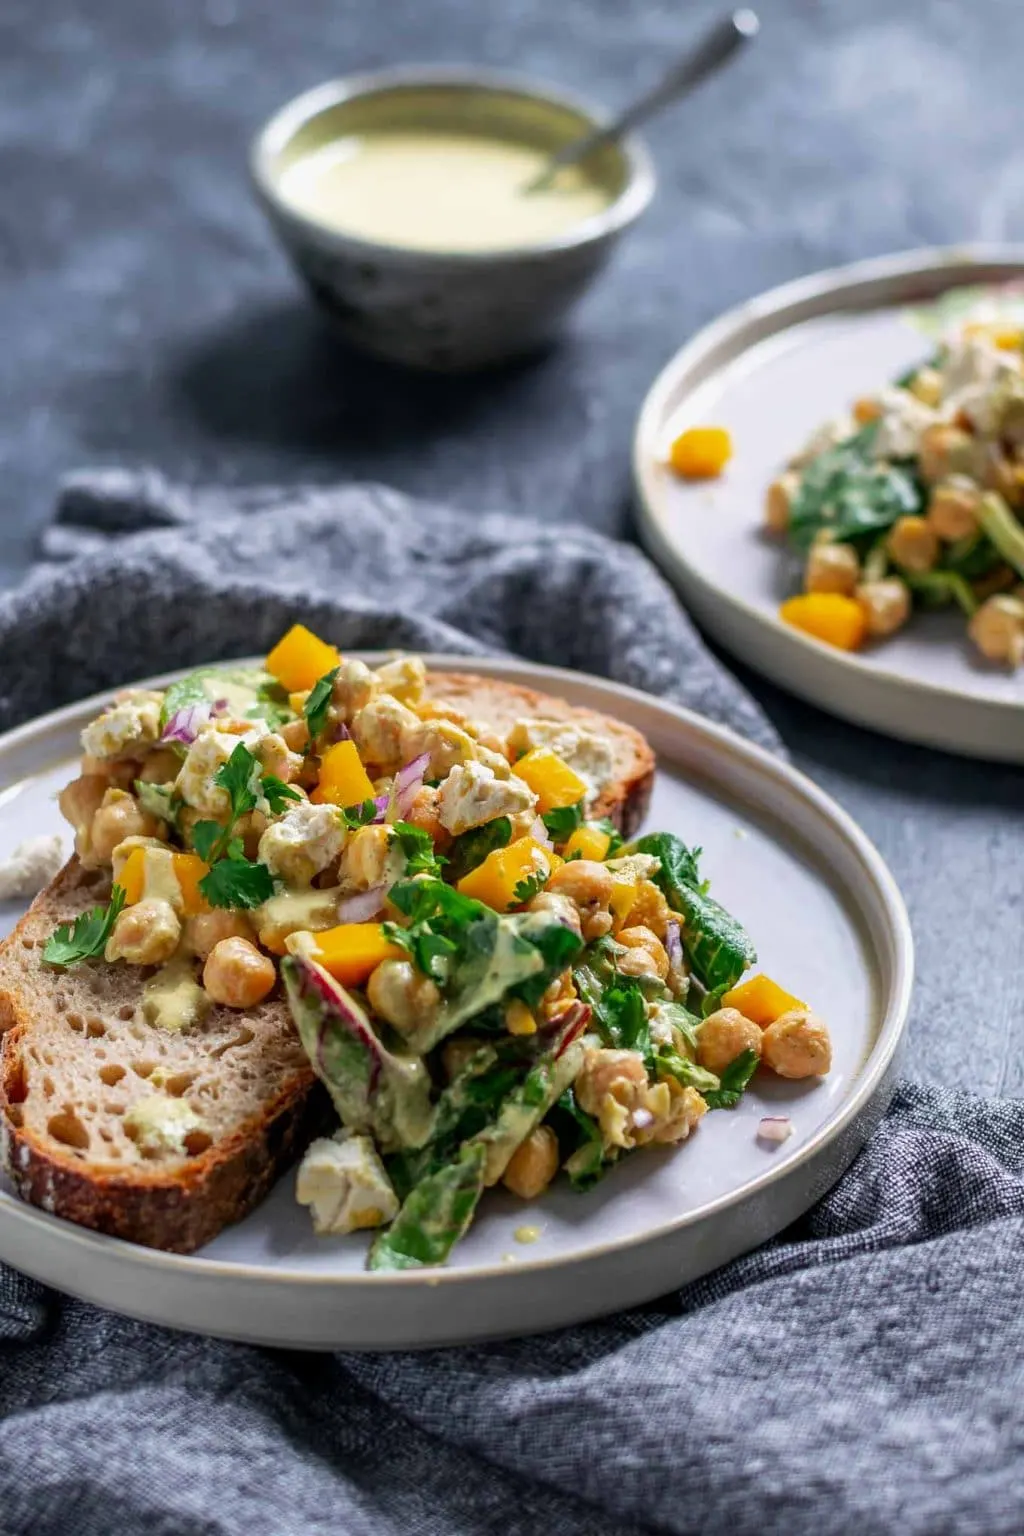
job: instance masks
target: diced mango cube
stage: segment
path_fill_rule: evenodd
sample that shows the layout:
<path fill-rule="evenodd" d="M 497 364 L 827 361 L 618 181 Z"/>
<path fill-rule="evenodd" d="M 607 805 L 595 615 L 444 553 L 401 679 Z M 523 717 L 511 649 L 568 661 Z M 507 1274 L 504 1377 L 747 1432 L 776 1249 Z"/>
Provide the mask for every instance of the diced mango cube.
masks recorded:
<path fill-rule="evenodd" d="M 566 860 L 576 854 L 589 861 L 602 862 L 606 857 L 611 844 L 611 836 L 596 825 L 584 823 L 573 831 L 563 848 Z"/>
<path fill-rule="evenodd" d="M 613 882 L 609 905 L 617 926 L 622 926 L 636 903 L 639 893 L 639 886 L 637 881 L 624 879 L 615 879 Z"/>
<path fill-rule="evenodd" d="M 730 434 L 722 427 L 693 427 L 681 433 L 672 443 L 669 458 L 670 465 L 677 474 L 686 479 L 706 479 L 719 477 L 733 452 Z"/>
<path fill-rule="evenodd" d="M 854 598 L 832 592 L 813 592 L 792 597 L 781 604 L 779 614 L 783 622 L 825 643 L 847 651 L 857 650 L 863 642 L 866 632 L 866 619 L 863 609 Z"/>
<path fill-rule="evenodd" d="M 526 783 L 538 797 L 540 814 L 578 804 L 586 795 L 587 785 L 564 760 L 548 748 L 537 748 L 527 753 L 514 764 L 514 773 Z"/>
<path fill-rule="evenodd" d="M 371 922 L 343 924 L 316 934 L 309 952 L 314 960 L 345 986 L 362 986 L 379 964 L 384 960 L 405 958 L 405 950 L 386 939 L 382 924 Z"/>
<path fill-rule="evenodd" d="M 125 904 L 129 906 L 137 904 L 142 898 L 145 885 L 145 847 L 136 847 L 130 852 L 121 869 L 116 883 L 125 891 Z"/>
<path fill-rule="evenodd" d="M 546 876 L 563 861 L 534 839 L 528 836 L 519 839 L 502 849 L 495 850 L 475 869 L 471 871 L 460 880 L 457 887 L 460 892 L 482 902 L 500 912 L 505 912 L 517 904 L 515 891 L 522 881 L 539 872 Z"/>
<path fill-rule="evenodd" d="M 359 805 L 374 794 L 373 785 L 360 759 L 354 742 L 347 740 L 327 746 L 321 757 L 319 782 L 309 798 L 316 803 L 328 802 L 346 807 Z"/>
<path fill-rule="evenodd" d="M 801 1000 L 786 991 L 765 974 L 757 974 L 724 994 L 721 1006 L 735 1008 L 745 1017 L 764 1029 L 789 1010 L 806 1006 Z"/>
<path fill-rule="evenodd" d="M 209 866 L 197 855 L 192 853 L 174 852 L 173 857 L 173 868 L 181 894 L 181 912 L 187 917 L 208 913 L 211 909 L 199 887 L 199 883 L 209 872 Z"/>
<path fill-rule="evenodd" d="M 336 648 L 322 640 L 301 624 L 296 624 L 288 631 L 266 657 L 265 668 L 290 693 L 311 689 L 317 680 L 339 664 L 340 655 Z"/>

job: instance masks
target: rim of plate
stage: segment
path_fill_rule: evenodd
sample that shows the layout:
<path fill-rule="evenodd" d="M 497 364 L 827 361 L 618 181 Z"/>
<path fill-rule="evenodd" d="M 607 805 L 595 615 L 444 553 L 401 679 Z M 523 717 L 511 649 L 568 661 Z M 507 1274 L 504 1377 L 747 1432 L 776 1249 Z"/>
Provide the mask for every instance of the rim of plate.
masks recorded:
<path fill-rule="evenodd" d="M 956 286 L 1024 275 L 1024 243 L 970 243 L 951 246 L 924 247 L 836 266 L 781 284 L 739 304 L 698 330 L 662 367 L 644 399 L 634 432 L 632 462 L 644 538 L 684 587 L 715 598 L 746 620 L 770 627 L 779 645 L 789 647 L 795 656 L 818 663 L 824 659 L 887 691 L 908 689 L 1016 717 L 1024 705 L 1014 700 L 972 694 L 946 684 L 891 671 L 860 655 L 838 649 L 783 623 L 770 606 L 761 607 L 707 580 L 688 560 L 682 543 L 669 540 L 656 504 L 656 489 L 650 485 L 651 472 L 661 467 L 656 447 L 666 406 L 682 377 L 689 393 L 707 380 L 712 371 L 731 362 L 756 345 L 803 322 L 838 312 L 873 308 L 872 300 L 909 303 L 914 295 L 890 293 L 889 285 L 945 277 L 933 295 L 917 295 L 923 301 Z M 834 303 L 845 294 L 852 302 Z"/>
<path fill-rule="evenodd" d="M 648 1228 L 642 1235 L 599 1244 L 573 1256 L 524 1259 L 515 1265 L 517 1278 L 578 1265 L 621 1250 L 636 1248 L 702 1222 L 744 1201 L 806 1164 L 856 1120 L 883 1081 L 899 1046 L 909 1013 L 914 973 L 914 942 L 909 917 L 897 883 L 876 848 L 853 819 L 836 801 L 783 759 L 677 703 L 595 675 L 503 657 L 422 653 L 422 659 L 431 670 L 528 677 L 551 685 L 549 690 L 584 687 L 668 715 L 677 726 L 710 739 L 719 751 L 744 761 L 746 766 L 808 801 L 845 839 L 881 905 L 893 940 L 892 977 L 889 1003 L 866 1061 L 841 1106 L 790 1160 L 759 1175 L 695 1211 Z M 69 1242 L 89 1249 L 120 1250 L 127 1262 L 181 1274 L 246 1280 L 269 1287 L 282 1284 L 353 1289 L 368 1285 L 404 1288 L 419 1286 L 446 1287 L 509 1275 L 509 1265 L 498 1262 L 460 1270 L 441 1267 L 419 1271 L 318 1273 L 166 1252 L 83 1228 L 44 1212 L 0 1190 L 0 1217 L 51 1230 L 56 1222 Z M 0 735 L 0 760 L 8 749 L 30 745 L 35 738 L 67 726 L 110 697 L 108 688 Z M 196 669 L 189 666 L 116 686 L 160 687 Z M 244 657 L 199 665 L 262 665 L 262 658 Z M 391 652 L 353 650 L 351 656 L 379 663 Z"/>

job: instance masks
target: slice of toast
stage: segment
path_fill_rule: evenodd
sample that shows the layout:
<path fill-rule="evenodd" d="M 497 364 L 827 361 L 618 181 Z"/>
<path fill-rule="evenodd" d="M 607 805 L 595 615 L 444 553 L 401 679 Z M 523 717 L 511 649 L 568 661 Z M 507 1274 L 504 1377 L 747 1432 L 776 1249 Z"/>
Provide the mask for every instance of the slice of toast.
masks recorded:
<path fill-rule="evenodd" d="M 245 1012 L 214 1006 L 202 1024 L 179 1034 L 148 1024 L 142 1012 L 142 986 L 148 971 L 96 961 L 57 971 L 41 962 L 44 943 L 57 925 L 108 899 L 109 875 L 83 869 L 73 857 L 0 947 L 0 1128 L 6 1169 L 19 1196 L 47 1211 L 99 1231 L 169 1251 L 192 1252 L 252 1210 L 322 1125 L 327 1103 L 304 1054 L 282 993 Z M 500 680 L 448 673 L 429 676 L 429 698 L 504 736 L 521 717 L 562 720 L 602 734 L 612 741 L 616 778 L 605 785 L 590 814 L 610 817 L 628 837 L 637 829 L 646 809 L 654 773 L 654 755 L 639 733 L 611 719 Z M 186 1105 L 198 1123 L 173 1147 L 154 1146 L 138 1135 L 134 1112 L 141 1101 Z"/>

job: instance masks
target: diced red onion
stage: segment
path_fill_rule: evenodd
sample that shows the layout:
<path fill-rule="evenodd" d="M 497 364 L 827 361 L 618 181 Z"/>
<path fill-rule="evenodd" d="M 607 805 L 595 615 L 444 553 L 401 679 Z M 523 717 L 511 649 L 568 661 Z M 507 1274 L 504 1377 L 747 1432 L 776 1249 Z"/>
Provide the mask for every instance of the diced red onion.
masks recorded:
<path fill-rule="evenodd" d="M 383 884 L 341 900 L 337 904 L 337 916 L 340 923 L 357 923 L 369 921 L 376 917 L 384 905 L 386 888 Z"/>
<path fill-rule="evenodd" d="M 385 794 L 374 797 L 374 803 L 376 811 L 372 824 L 379 824 L 385 821 L 387 812 L 390 802 L 390 795 Z"/>
<path fill-rule="evenodd" d="M 537 842 L 549 850 L 553 850 L 554 844 L 542 819 L 538 816 L 534 822 L 529 835 Z"/>
<path fill-rule="evenodd" d="M 632 1121 L 635 1128 L 642 1129 L 649 1128 L 654 1122 L 654 1116 L 651 1111 L 641 1107 L 633 1111 L 632 1116 Z"/>
<path fill-rule="evenodd" d="M 684 958 L 680 933 L 680 924 L 675 919 L 667 921 L 665 936 L 665 947 L 669 962 L 670 969 L 674 971 L 681 970 L 684 964 Z"/>
<path fill-rule="evenodd" d="M 557 1061 L 564 1053 L 585 1030 L 589 1024 L 592 1010 L 590 1006 L 577 1000 L 557 1015 L 552 1022 L 556 1032 L 556 1043 L 553 1054 Z"/>
<path fill-rule="evenodd" d="M 395 820 L 404 820 L 411 809 L 414 800 L 423 783 L 430 761 L 430 754 L 424 752 L 403 766 L 396 775 L 391 794 Z"/>
<path fill-rule="evenodd" d="M 229 710 L 230 706 L 230 700 L 223 698 L 215 701 L 212 706 L 212 714 L 218 716 L 226 714 Z"/>
<path fill-rule="evenodd" d="M 334 725 L 332 732 L 334 742 L 346 741 L 352 739 L 350 730 L 344 722 L 339 722 Z"/>
<path fill-rule="evenodd" d="M 788 1139 L 793 1132 L 793 1125 L 791 1119 L 785 1116 L 768 1116 L 762 1118 L 759 1123 L 757 1133 L 758 1138 L 765 1141 L 775 1143 L 781 1143 Z"/>
<path fill-rule="evenodd" d="M 175 712 L 168 721 L 161 736 L 161 741 L 173 741 L 191 745 L 195 740 L 202 726 L 207 723 L 210 717 L 210 706 L 206 704 L 194 704 L 182 708 Z"/>

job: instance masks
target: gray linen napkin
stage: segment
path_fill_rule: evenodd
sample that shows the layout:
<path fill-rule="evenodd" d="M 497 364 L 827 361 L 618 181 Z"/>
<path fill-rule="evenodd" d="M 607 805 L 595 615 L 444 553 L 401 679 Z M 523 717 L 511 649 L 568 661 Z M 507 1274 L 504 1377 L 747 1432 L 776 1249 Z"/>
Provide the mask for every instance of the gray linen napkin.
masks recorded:
<path fill-rule="evenodd" d="M 345 1533 L 604 1536 L 652 1530 L 686 1533 L 1019 1533 L 1024 1527 L 1024 1321 L 1020 1300 L 1024 1227 L 1024 1105 L 902 1085 L 882 1128 L 835 1191 L 778 1241 L 648 1308 L 539 1339 L 413 1356 L 303 1356 L 195 1339 L 119 1319 L 0 1269 L 0 1531 L 11 1536 Z M 639 554 L 587 532 L 498 517 L 470 519 L 378 489 L 183 493 L 157 478 L 105 473 L 79 477 L 68 487 L 46 547 L 53 563 L 0 603 L 0 728 L 65 700 L 162 667 L 261 650 L 297 615 L 345 646 L 426 646 L 474 653 L 497 649 L 595 671 L 680 699 L 770 745 L 775 739 L 754 705 L 704 651 L 667 589 Z"/>

